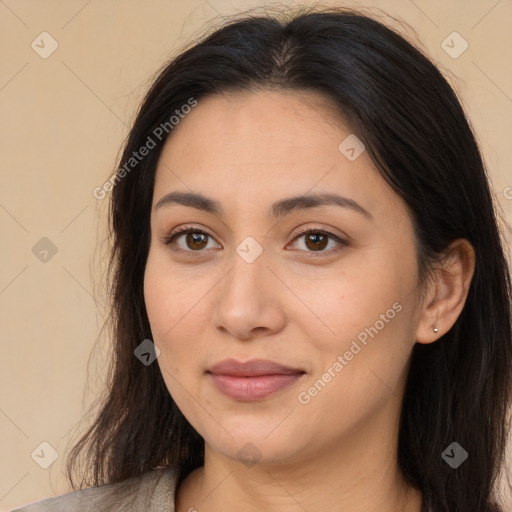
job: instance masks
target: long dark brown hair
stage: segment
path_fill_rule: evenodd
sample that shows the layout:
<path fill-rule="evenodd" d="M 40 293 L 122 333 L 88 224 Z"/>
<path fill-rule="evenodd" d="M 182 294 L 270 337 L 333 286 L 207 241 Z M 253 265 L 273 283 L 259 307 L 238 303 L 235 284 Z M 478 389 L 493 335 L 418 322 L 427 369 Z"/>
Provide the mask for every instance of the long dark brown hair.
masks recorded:
<path fill-rule="evenodd" d="M 397 461 L 406 481 L 423 492 L 424 505 L 436 512 L 500 512 L 496 490 L 499 473 L 504 466 L 512 387 L 511 285 L 508 265 L 498 227 L 497 206 L 475 137 L 456 94 L 436 66 L 413 44 L 375 18 L 351 10 L 316 7 L 281 15 L 246 13 L 229 20 L 169 61 L 156 77 L 139 110 L 124 147 L 119 168 L 152 137 L 157 145 L 129 172 L 119 170 L 111 195 L 110 216 L 112 251 L 110 255 L 113 341 L 113 352 L 107 388 L 97 418 L 68 455 L 67 475 L 74 489 L 72 473 L 82 452 L 88 459 L 80 486 L 119 482 L 159 467 L 176 466 L 181 478 L 204 463 L 204 441 L 178 409 L 164 383 L 158 364 L 143 365 L 133 351 L 144 339 L 152 339 L 143 293 L 143 277 L 150 244 L 150 215 L 157 161 L 167 137 L 154 137 L 157 129 L 192 99 L 200 103 L 205 96 L 225 91 L 269 89 L 317 92 L 332 100 L 353 132 L 362 141 L 381 174 L 408 205 L 415 228 L 421 283 L 427 278 L 433 261 L 457 238 L 467 239 L 475 248 L 476 266 L 465 306 L 453 328 L 433 344 L 415 344 L 401 412 Z M 442 453 L 454 440 L 466 450 L 469 458 L 455 470 L 443 460 Z"/>

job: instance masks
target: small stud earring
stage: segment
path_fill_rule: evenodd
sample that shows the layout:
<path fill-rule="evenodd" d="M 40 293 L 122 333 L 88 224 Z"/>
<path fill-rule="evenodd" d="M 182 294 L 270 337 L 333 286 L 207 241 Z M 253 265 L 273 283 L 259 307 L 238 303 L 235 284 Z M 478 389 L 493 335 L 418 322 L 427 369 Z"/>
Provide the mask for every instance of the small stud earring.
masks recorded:
<path fill-rule="evenodd" d="M 433 329 L 434 333 L 436 333 L 437 335 L 438 331 L 438 328 L 434 326 Z"/>

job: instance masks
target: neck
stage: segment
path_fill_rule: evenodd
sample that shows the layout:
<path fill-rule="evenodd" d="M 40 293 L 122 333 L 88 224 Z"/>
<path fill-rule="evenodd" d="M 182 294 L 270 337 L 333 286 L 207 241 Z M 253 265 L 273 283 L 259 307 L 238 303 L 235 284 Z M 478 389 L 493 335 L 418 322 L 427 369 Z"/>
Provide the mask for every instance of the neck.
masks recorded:
<path fill-rule="evenodd" d="M 313 455 L 295 454 L 295 459 L 286 463 L 262 460 L 251 467 L 220 454 L 206 444 L 204 466 L 193 471 L 183 482 L 176 494 L 176 512 L 214 512 L 240 509 L 242 503 L 244 512 L 268 511 L 295 512 L 301 508 L 310 512 L 329 510 L 335 512 L 422 512 L 422 492 L 406 485 L 396 462 L 398 427 L 390 433 L 389 429 L 377 430 L 381 421 L 390 421 L 383 410 L 383 417 L 353 428 L 335 450 L 329 442 L 320 452 L 316 451 Z"/>

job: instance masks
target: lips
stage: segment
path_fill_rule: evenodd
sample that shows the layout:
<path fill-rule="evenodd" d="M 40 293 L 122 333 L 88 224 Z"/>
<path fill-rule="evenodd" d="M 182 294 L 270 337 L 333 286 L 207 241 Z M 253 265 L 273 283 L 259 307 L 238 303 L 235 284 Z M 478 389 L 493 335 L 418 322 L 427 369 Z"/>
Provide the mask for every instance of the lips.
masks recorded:
<path fill-rule="evenodd" d="M 228 359 L 217 364 L 211 367 L 208 373 L 227 375 L 245 377 L 251 377 L 265 375 L 286 375 L 300 373 L 304 373 L 303 370 L 279 364 L 273 361 L 257 359 L 242 363 L 232 359 Z"/>
<path fill-rule="evenodd" d="M 302 369 L 286 366 L 269 360 L 252 360 L 244 363 L 229 359 L 216 364 L 210 368 L 207 372 L 218 390 L 230 397 L 242 401 L 251 401 L 263 399 L 296 383 L 305 373 Z"/>

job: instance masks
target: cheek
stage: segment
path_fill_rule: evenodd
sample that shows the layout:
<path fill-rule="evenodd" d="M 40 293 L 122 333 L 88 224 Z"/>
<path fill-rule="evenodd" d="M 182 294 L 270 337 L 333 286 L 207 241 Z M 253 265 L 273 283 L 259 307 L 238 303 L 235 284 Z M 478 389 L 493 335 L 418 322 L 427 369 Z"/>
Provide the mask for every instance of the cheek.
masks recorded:
<path fill-rule="evenodd" d="M 193 356 L 196 352 L 190 349 L 190 344 L 194 337 L 194 332 L 187 328 L 187 311 L 191 308 L 186 306 L 187 301 L 182 298 L 182 290 L 170 273 L 165 271 L 161 265 L 157 265 L 154 258 L 149 257 L 144 278 L 144 293 L 146 308 L 152 335 L 152 340 L 159 349 L 160 353 L 156 361 L 159 367 L 166 386 L 169 393 L 182 412 L 188 415 L 193 413 L 187 405 L 187 390 L 192 390 L 191 371 L 194 364 Z M 192 314 L 192 310 L 188 314 Z"/>
<path fill-rule="evenodd" d="M 379 251 L 348 263 L 336 278 L 328 282 L 316 283 L 315 294 L 309 294 L 311 307 L 328 327 L 320 332 L 314 329 L 309 316 L 302 321 L 301 326 L 314 348 L 319 360 L 313 380 L 319 379 L 332 381 L 332 391 L 346 396 L 350 402 L 365 403 L 371 393 L 388 392 L 395 389 L 412 350 L 414 328 L 416 271 L 414 253 L 407 259 L 398 259 L 394 250 Z M 337 377 L 330 379 L 328 370 Z"/>
<path fill-rule="evenodd" d="M 169 264 L 165 251 L 157 248 L 149 253 L 144 276 L 144 295 L 146 308 L 151 326 L 153 336 L 165 345 L 182 323 L 190 327 L 195 324 L 190 320 L 201 311 L 200 299 L 207 289 L 207 283 L 201 283 L 201 279 L 191 280 L 186 271 L 182 272 L 178 271 Z"/>
<path fill-rule="evenodd" d="M 145 270 L 144 281 L 144 296 L 146 309 L 154 343 L 161 350 L 157 361 L 161 367 L 164 378 L 167 383 L 170 375 L 179 376 L 181 364 L 177 364 L 183 356 L 180 352 L 180 345 L 186 344 L 185 340 L 176 337 L 176 333 L 180 330 L 182 322 L 187 322 L 187 301 L 183 296 L 185 289 L 163 263 L 158 256 L 150 252 Z M 177 339 L 183 340 L 178 344 L 170 342 Z"/>
<path fill-rule="evenodd" d="M 321 416 L 329 427 L 335 430 L 328 435 L 344 432 L 374 413 L 395 396 L 399 400 L 405 370 L 412 346 L 407 343 L 409 330 L 406 308 L 400 301 L 396 301 L 387 308 L 388 302 L 367 297 L 366 309 L 355 316 L 352 309 L 343 311 L 336 325 L 337 337 L 328 343 L 323 339 L 317 343 L 315 353 L 320 356 L 315 365 L 315 371 L 299 390 L 302 394 L 297 397 L 301 404 L 307 403 L 304 410 L 308 412 L 310 418 Z"/>
<path fill-rule="evenodd" d="M 317 279 L 313 281 L 295 281 L 294 291 L 306 308 L 302 307 L 305 313 L 296 317 L 307 337 L 317 343 L 317 348 L 327 352 L 348 350 L 351 341 L 359 337 L 364 342 L 365 336 L 369 338 L 368 330 L 375 333 L 375 323 L 379 333 L 390 330 L 389 326 L 397 321 L 395 317 L 399 316 L 396 311 L 400 306 L 392 307 L 396 303 L 402 301 L 407 280 L 406 276 L 397 276 L 397 268 L 391 268 L 383 254 L 375 255 L 364 258 L 354 258 L 345 260 L 343 267 L 325 279 Z"/>
<path fill-rule="evenodd" d="M 173 396 L 181 394 L 180 388 L 184 386 L 186 390 L 193 390 L 197 379 L 202 375 L 209 347 L 200 342 L 205 338 L 203 332 L 209 321 L 207 294 L 212 287 L 210 280 L 200 273 L 186 269 L 181 272 L 171 267 L 165 252 L 157 250 L 149 253 L 144 278 L 144 295 L 146 308 L 154 343 L 161 350 L 157 360 L 168 388 Z"/>

